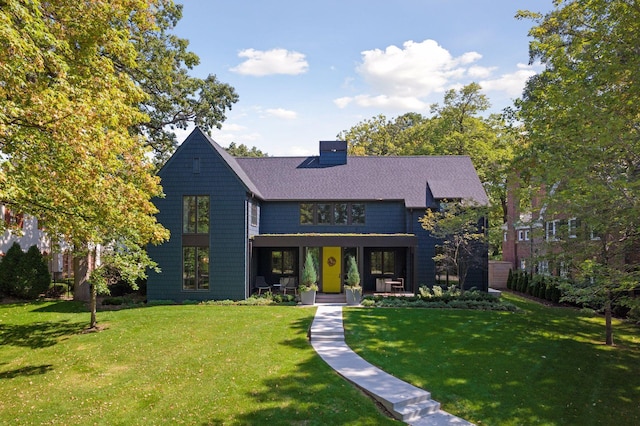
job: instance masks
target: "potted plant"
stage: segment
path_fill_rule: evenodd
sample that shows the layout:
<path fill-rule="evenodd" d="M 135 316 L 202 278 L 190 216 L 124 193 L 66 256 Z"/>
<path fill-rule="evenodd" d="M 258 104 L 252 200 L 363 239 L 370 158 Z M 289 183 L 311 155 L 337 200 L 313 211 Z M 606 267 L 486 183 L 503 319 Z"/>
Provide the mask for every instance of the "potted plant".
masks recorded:
<path fill-rule="evenodd" d="M 316 283 L 317 279 L 317 273 L 314 261 L 311 253 L 307 253 L 303 270 L 301 282 L 299 288 L 301 300 L 302 304 L 309 305 L 315 304 L 315 298 L 318 287 Z"/>
<path fill-rule="evenodd" d="M 344 288 L 345 288 L 346 298 L 348 305 L 359 305 L 361 300 L 362 294 L 362 288 L 360 284 L 360 276 L 355 258 L 353 256 L 349 256 L 348 260 L 348 264 L 347 283 Z"/>

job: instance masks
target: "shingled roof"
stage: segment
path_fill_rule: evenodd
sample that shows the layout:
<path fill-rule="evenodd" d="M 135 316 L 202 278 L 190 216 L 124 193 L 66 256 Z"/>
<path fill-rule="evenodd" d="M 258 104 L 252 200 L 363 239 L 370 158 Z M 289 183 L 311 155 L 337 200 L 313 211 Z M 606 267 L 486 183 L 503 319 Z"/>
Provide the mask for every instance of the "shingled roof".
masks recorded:
<path fill-rule="evenodd" d="M 284 157 L 236 158 L 237 162 L 251 180 L 255 183 L 265 200 L 276 201 L 295 200 L 302 201 L 341 200 L 345 201 L 366 200 L 403 200 L 407 208 L 421 208 L 428 207 L 428 189 L 435 199 L 470 199 L 480 204 L 488 204 L 486 193 L 469 158 L 465 156 L 416 156 L 400 157 L 396 156 L 374 157 L 348 157 L 347 164 L 324 167 L 319 164 L 319 157 Z"/>
<path fill-rule="evenodd" d="M 334 200 L 347 201 L 402 200 L 407 208 L 424 208 L 430 206 L 429 199 L 460 199 L 471 200 L 482 205 L 488 204 L 487 196 L 469 157 L 465 156 L 385 156 L 379 157 L 357 156 L 348 157 L 346 164 L 328 166 L 321 164 L 319 156 L 303 157 L 280 157 L 234 158 L 203 132 L 212 145 L 247 188 L 258 197 L 266 201 L 327 201 Z"/>

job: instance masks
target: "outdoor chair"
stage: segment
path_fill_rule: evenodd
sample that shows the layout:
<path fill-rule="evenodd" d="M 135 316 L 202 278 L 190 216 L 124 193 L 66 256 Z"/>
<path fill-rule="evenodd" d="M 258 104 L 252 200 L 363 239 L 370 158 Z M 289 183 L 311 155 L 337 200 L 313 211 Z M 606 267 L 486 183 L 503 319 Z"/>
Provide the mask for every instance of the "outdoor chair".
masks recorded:
<path fill-rule="evenodd" d="M 254 287 L 257 290 L 259 295 L 260 295 L 262 291 L 270 291 L 271 289 L 271 285 L 267 284 L 266 280 L 265 280 L 264 276 L 256 276 Z"/>
<path fill-rule="evenodd" d="M 294 295 L 297 295 L 297 278 L 295 277 L 283 277 L 281 283 L 281 289 L 284 295 L 288 292 L 286 290 L 293 291 Z"/>

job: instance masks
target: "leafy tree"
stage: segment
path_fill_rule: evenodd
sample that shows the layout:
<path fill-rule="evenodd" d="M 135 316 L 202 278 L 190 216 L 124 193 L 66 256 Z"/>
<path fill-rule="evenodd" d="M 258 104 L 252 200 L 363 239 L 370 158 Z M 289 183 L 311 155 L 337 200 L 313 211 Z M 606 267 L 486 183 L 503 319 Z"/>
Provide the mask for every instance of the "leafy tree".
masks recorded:
<path fill-rule="evenodd" d="M 420 128 L 421 124 L 426 122 L 425 118 L 417 113 L 408 113 L 398 117 L 394 120 L 389 120 L 382 114 L 361 122 L 350 129 L 341 132 L 337 137 L 348 142 L 350 155 L 370 155 L 375 156 L 398 155 L 407 155 L 407 151 L 414 151 L 421 148 L 414 146 L 416 139 L 413 131 Z"/>
<path fill-rule="evenodd" d="M 235 157 L 264 157 L 269 155 L 264 153 L 255 146 L 249 149 L 246 145 L 242 144 L 238 145 L 233 141 L 226 150 L 230 154 Z"/>
<path fill-rule="evenodd" d="M 471 268 L 478 267 L 482 268 L 486 265 L 487 247 L 487 240 L 485 232 L 486 209 L 468 202 L 457 202 L 453 203 L 443 203 L 440 210 L 429 209 L 419 220 L 423 228 L 441 241 L 438 246 L 441 250 L 434 258 L 435 262 L 447 268 L 453 268 L 457 272 L 459 288 L 464 292 L 468 273 Z"/>
<path fill-rule="evenodd" d="M 178 141 L 174 129 L 187 129 L 190 124 L 194 124 L 207 132 L 214 127 L 220 128 L 226 117 L 226 110 L 239 100 L 234 88 L 227 84 L 219 82 L 216 76 L 211 74 L 202 79 L 188 75 L 190 70 L 200 63 L 198 56 L 188 50 L 188 41 L 170 33 L 182 17 L 182 5 L 174 4 L 173 0 L 154 0 L 153 5 L 153 17 L 155 25 L 145 31 L 132 31 L 130 35 L 131 42 L 137 53 L 135 64 L 126 63 L 114 58 L 118 70 L 127 74 L 146 95 L 138 107 L 149 119 L 135 124 L 131 132 L 144 136 L 147 146 L 152 148 L 156 164 L 163 164 L 175 150 Z"/>
<path fill-rule="evenodd" d="M 581 298 L 590 293 L 594 301 L 600 298 L 606 317 L 606 344 L 613 344 L 611 313 L 612 302 L 638 284 L 636 268 L 630 266 L 638 260 L 633 253 L 639 241 L 640 205 L 640 130 L 638 126 L 640 90 L 640 81 L 637 77 L 640 66 L 640 9 L 635 2 L 619 0 L 557 0 L 553 11 L 544 16 L 529 12 L 520 12 L 518 17 L 532 19 L 535 24 L 530 33 L 534 40 L 530 44 L 530 61 L 541 60 L 546 70 L 529 80 L 519 106 L 520 117 L 525 124 L 531 143 L 527 153 L 535 161 L 530 174 L 542 185 L 555 186 L 557 190 L 547 192 L 544 198 L 547 217 L 579 217 L 587 233 L 596 232 L 597 239 L 563 246 L 580 276 L 589 276 L 589 284 Z"/>
<path fill-rule="evenodd" d="M 507 178 L 514 155 L 514 148 L 523 142 L 518 128 L 508 125 L 508 118 L 500 115 L 490 115 L 487 119 L 481 116 L 490 106 L 488 99 L 481 91 L 481 87 L 476 83 L 472 83 L 459 89 L 446 92 L 442 105 L 436 104 L 431 106 L 432 117 L 428 118 L 416 113 L 408 113 L 391 120 L 382 115 L 364 121 L 346 131 L 341 132 L 338 137 L 348 142 L 350 155 L 466 155 L 470 157 L 474 165 L 491 201 L 489 238 L 493 253 L 497 256 L 501 250 L 502 238 L 502 225 L 506 220 L 506 192 Z"/>
<path fill-rule="evenodd" d="M 206 130 L 220 126 L 226 110 L 238 99 L 234 89 L 210 76 L 203 80 L 189 76 L 187 71 L 198 63 L 198 57 L 187 50 L 188 42 L 169 33 L 181 17 L 181 7 L 170 0 L 118 0 L 106 3 L 65 0 L 23 2 L 18 0 L 0 0 L 0 100 L 0 201 L 15 210 L 36 216 L 47 225 L 47 231 L 54 240 L 66 240 L 74 245 L 77 269 L 74 297 L 88 298 L 88 274 L 91 264 L 91 253 L 97 245 L 123 244 L 130 249 L 165 240 L 169 233 L 154 220 L 155 208 L 150 200 L 162 192 L 148 153 L 151 148 L 157 165 L 167 158 L 176 144 L 174 130 L 194 123 Z"/>
<path fill-rule="evenodd" d="M 49 235 L 55 240 L 65 240 L 73 244 L 77 253 L 92 244 L 107 244 L 122 238 L 142 244 L 160 242 L 168 237 L 168 232 L 154 219 L 155 208 L 149 199 L 162 193 L 142 137 L 130 134 L 129 129 L 147 120 L 138 107 L 146 97 L 134 80 L 119 71 L 119 63 L 135 69 L 137 53 L 131 38 L 154 30 L 156 3 L 140 0 L 123 0 L 108 3 L 59 0 L 49 2 L 8 0 L 3 3 L 0 12 L 0 61 L 3 65 L 0 72 L 0 147 L 4 161 L 0 166 L 0 201 L 15 210 L 33 215 L 46 223 Z M 76 289 L 79 295 L 83 283 L 80 279 Z"/>

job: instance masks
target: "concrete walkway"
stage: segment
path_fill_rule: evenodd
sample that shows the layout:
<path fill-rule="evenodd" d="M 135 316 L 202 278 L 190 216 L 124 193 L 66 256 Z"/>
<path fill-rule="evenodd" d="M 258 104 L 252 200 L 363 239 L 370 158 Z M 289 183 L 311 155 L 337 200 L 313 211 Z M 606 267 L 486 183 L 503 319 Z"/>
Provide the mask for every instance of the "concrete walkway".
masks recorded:
<path fill-rule="evenodd" d="M 334 369 L 341 375 L 377 400 L 396 418 L 408 424 L 416 426 L 473 425 L 468 422 L 452 415 L 440 409 L 440 403 L 430 398 L 430 393 L 398 379 L 377 368 L 360 357 L 347 346 L 344 339 L 344 331 L 342 315 L 342 305 L 318 305 L 316 314 L 310 330 L 310 340 L 313 347 L 320 356 Z"/>

